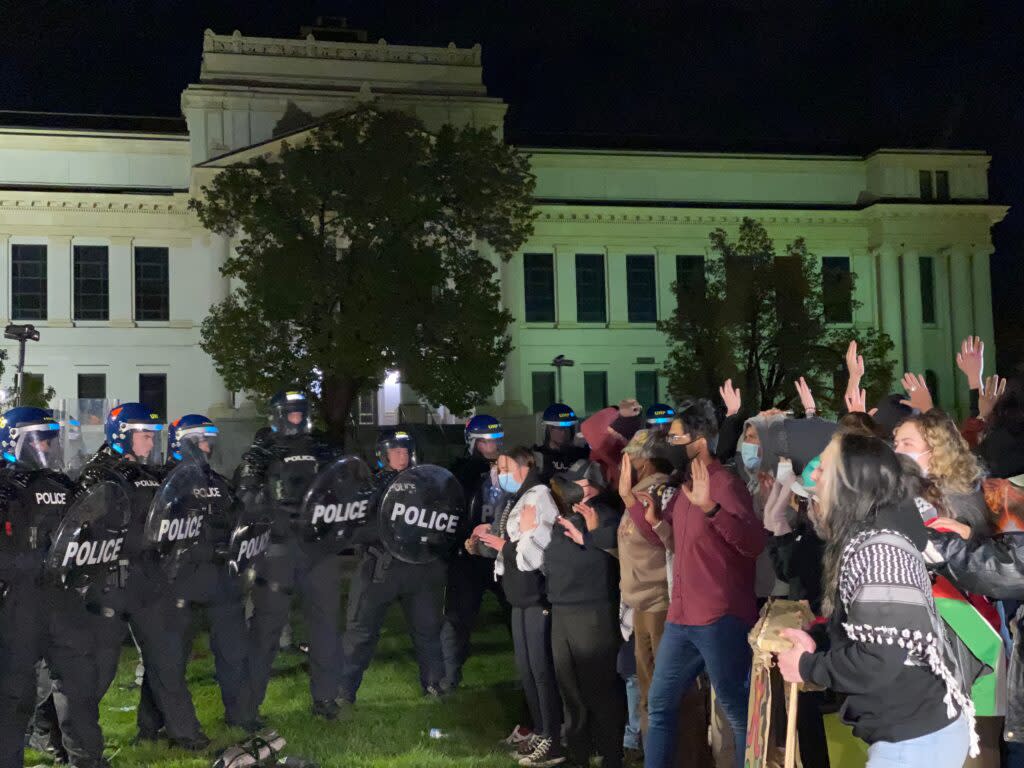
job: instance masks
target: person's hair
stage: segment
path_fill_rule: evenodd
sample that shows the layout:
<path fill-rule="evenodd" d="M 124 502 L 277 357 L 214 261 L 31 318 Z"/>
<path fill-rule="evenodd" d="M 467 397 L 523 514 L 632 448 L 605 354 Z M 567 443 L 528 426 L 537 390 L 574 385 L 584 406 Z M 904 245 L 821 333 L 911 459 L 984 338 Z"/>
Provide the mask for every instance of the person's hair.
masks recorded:
<path fill-rule="evenodd" d="M 663 433 L 653 430 L 642 429 L 637 431 L 627 445 L 623 448 L 623 452 L 632 460 L 639 459 L 648 460 L 665 455 L 665 449 L 667 445 L 667 441 Z"/>
<path fill-rule="evenodd" d="M 709 399 L 702 398 L 685 402 L 678 407 L 674 421 L 680 421 L 685 433 L 695 440 L 702 437 L 706 439 L 710 446 L 718 436 L 718 423 L 714 406 Z"/>
<path fill-rule="evenodd" d="M 861 434 L 868 436 L 885 437 L 882 429 L 869 414 L 862 412 L 851 412 L 843 415 L 838 421 L 838 427 L 839 431 Z"/>
<path fill-rule="evenodd" d="M 914 424 L 931 451 L 929 463 L 928 475 L 943 492 L 969 493 L 975 490 L 984 473 L 977 458 L 971 451 L 967 443 L 961 435 L 952 419 L 940 410 L 934 409 L 927 412 L 914 415 L 904 420 L 901 424 Z"/>
<path fill-rule="evenodd" d="M 987 430 L 999 429 L 1004 430 L 1015 436 L 1024 435 L 1024 383 L 1019 379 L 1010 379 L 1007 384 L 1005 392 L 997 400 L 987 421 Z"/>
<path fill-rule="evenodd" d="M 502 451 L 501 454 L 514 461 L 517 465 L 527 467 L 533 469 L 536 465 L 536 459 L 532 451 L 524 446 L 516 446 Z"/>
<path fill-rule="evenodd" d="M 861 532 L 875 527 L 879 511 L 899 504 L 906 496 L 901 461 L 891 446 L 877 438 L 854 433 L 839 433 L 833 437 L 832 444 L 836 449 L 832 459 L 826 463 L 818 487 L 823 495 L 820 499 L 822 517 L 817 527 L 825 541 L 823 561 L 823 615 L 831 616 L 839 600 L 838 592 L 843 553 L 850 540 Z"/>

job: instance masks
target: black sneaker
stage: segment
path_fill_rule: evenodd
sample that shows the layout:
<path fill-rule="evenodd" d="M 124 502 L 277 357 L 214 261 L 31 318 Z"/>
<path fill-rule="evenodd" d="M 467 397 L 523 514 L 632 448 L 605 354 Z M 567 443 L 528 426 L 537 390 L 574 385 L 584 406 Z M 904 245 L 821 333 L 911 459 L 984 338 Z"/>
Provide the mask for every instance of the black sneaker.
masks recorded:
<path fill-rule="evenodd" d="M 201 733 L 195 737 L 180 739 L 173 739 L 169 740 L 172 747 L 191 752 L 202 752 L 206 750 L 210 747 L 211 741 L 205 734 Z"/>
<path fill-rule="evenodd" d="M 312 707 L 312 711 L 315 716 L 330 721 L 334 721 L 338 719 L 340 709 L 338 703 L 334 700 L 314 700 Z"/>
<path fill-rule="evenodd" d="M 521 766 L 528 766 L 532 768 L 547 768 L 561 764 L 566 761 L 566 757 L 560 745 L 548 737 L 542 737 L 537 740 L 536 747 L 530 755 L 522 758 L 517 762 Z"/>

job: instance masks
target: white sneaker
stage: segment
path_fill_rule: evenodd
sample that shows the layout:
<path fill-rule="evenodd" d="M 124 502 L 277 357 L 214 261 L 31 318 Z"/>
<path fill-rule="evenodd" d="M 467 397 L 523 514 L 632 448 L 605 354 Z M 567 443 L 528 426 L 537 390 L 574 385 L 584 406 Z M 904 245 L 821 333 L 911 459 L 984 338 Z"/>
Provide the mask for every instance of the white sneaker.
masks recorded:
<path fill-rule="evenodd" d="M 537 745 L 531 754 L 519 760 L 519 765 L 534 768 L 549 768 L 565 762 L 566 758 L 561 746 L 555 743 L 552 738 L 545 737 L 537 739 Z"/>

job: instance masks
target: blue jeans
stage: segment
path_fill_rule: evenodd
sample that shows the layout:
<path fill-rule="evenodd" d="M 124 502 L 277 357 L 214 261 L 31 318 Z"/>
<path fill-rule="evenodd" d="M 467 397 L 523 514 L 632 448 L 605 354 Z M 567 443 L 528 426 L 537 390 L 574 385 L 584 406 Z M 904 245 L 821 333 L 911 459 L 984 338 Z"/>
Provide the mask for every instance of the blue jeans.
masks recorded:
<path fill-rule="evenodd" d="M 645 768 L 669 768 L 674 765 L 679 706 L 683 694 L 691 688 L 705 667 L 717 696 L 735 737 L 737 767 L 742 768 L 745 750 L 751 652 L 747 637 L 749 627 L 737 617 L 726 616 L 711 624 L 704 626 L 688 626 L 666 623 L 655 661 L 654 674 L 649 695 L 649 725 L 646 737 Z"/>
<path fill-rule="evenodd" d="M 640 690 L 637 676 L 635 674 L 625 678 L 628 709 L 628 719 L 624 734 L 623 745 L 624 749 L 638 750 L 642 748 L 641 735 L 640 700 Z"/>
<path fill-rule="evenodd" d="M 966 716 L 961 715 L 956 721 L 938 731 L 917 738 L 899 742 L 876 742 L 869 747 L 867 768 L 962 768 L 968 756 L 970 737 Z"/>

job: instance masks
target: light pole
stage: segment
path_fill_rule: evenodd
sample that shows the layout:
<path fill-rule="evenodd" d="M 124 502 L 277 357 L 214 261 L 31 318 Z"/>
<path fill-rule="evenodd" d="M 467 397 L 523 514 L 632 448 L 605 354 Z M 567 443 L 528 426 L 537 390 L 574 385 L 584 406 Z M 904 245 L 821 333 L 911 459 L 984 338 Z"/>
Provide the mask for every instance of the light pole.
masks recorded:
<path fill-rule="evenodd" d="M 562 369 L 565 367 L 573 367 L 575 364 L 574 360 L 567 359 L 564 355 L 560 354 L 553 359 L 551 365 L 555 367 L 557 372 L 556 397 L 557 402 L 562 402 Z"/>
<path fill-rule="evenodd" d="M 8 324 L 4 330 L 4 339 L 13 340 L 19 342 L 19 354 L 17 367 L 16 386 L 18 403 L 19 407 L 24 399 L 23 384 L 25 357 L 25 349 L 27 341 L 40 341 L 40 333 L 32 324 Z"/>

